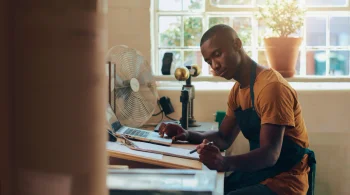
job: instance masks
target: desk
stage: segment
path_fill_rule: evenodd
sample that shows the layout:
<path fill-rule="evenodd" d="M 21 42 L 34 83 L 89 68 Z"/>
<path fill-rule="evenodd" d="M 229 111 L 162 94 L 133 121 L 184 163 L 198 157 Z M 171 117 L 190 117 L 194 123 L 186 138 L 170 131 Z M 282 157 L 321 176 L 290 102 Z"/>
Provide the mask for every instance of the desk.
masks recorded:
<path fill-rule="evenodd" d="M 114 165 L 126 165 L 130 168 L 157 168 L 162 169 L 166 168 L 185 169 L 191 169 L 204 170 L 209 169 L 205 165 L 200 162 L 196 160 L 193 160 L 175 157 L 163 155 L 162 160 L 131 155 L 122 153 L 114 152 L 108 152 L 109 158 L 109 164 Z M 216 194 L 223 194 L 224 181 L 225 173 L 221 172 L 217 174 L 216 188 Z M 189 144 L 172 144 L 171 147 L 176 147 L 190 149 L 194 149 L 197 145 Z M 153 129 L 152 127 L 148 129 Z"/>
<path fill-rule="evenodd" d="M 207 170 L 208 168 L 203 164 L 197 160 L 193 160 L 175 157 L 167 156 L 163 155 L 161 160 L 146 158 L 142 157 L 116 153 L 117 152 L 109 153 L 109 164 L 114 165 L 126 165 L 130 168 L 157 168 L 162 169 L 166 168 L 185 169 L 190 169 Z M 223 195 L 224 186 L 224 182 L 225 172 L 218 172 L 217 177 L 215 194 L 219 195 Z M 172 144 L 172 147 L 176 147 L 190 149 L 192 149 L 196 146 L 192 144 Z"/>

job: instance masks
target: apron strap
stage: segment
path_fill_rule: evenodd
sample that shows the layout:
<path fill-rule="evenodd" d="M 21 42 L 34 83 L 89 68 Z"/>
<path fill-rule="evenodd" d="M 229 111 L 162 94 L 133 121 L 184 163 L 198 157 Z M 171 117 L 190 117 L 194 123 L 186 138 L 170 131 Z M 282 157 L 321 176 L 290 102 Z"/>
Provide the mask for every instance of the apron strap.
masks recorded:
<path fill-rule="evenodd" d="M 307 192 L 307 195 L 314 195 L 315 193 L 315 185 L 316 167 L 316 160 L 315 155 L 313 151 L 309 149 L 306 149 L 306 153 L 308 154 L 308 164 L 310 168 L 310 171 L 308 175 L 309 188 Z"/>
<path fill-rule="evenodd" d="M 252 109 L 255 110 L 254 97 L 254 93 L 253 88 L 254 90 L 254 85 L 256 77 L 256 68 L 257 66 L 255 61 L 254 60 L 251 66 L 250 84 L 250 95 L 252 103 Z"/>

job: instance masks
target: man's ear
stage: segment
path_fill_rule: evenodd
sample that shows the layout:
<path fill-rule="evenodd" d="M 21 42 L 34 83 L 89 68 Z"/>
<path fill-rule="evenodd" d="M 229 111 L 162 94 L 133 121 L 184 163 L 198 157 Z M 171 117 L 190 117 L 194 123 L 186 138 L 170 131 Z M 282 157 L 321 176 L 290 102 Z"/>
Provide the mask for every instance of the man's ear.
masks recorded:
<path fill-rule="evenodd" d="M 234 41 L 234 49 L 237 51 L 241 50 L 242 46 L 242 41 L 238 38 L 237 37 Z"/>

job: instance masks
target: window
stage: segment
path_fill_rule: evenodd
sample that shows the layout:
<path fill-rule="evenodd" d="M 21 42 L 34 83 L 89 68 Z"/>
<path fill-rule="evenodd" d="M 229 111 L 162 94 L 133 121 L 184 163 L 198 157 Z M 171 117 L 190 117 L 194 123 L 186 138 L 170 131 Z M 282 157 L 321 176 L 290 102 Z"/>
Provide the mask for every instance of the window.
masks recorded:
<path fill-rule="evenodd" d="M 154 25 L 155 25 L 153 45 L 154 51 L 152 56 L 155 75 L 161 75 L 162 58 L 165 52 L 173 52 L 173 63 L 171 72 L 173 73 L 176 67 L 186 65 L 197 64 L 202 67 L 202 76 L 207 76 L 211 74 L 210 68 L 204 61 L 201 54 L 199 44 L 202 34 L 213 25 L 221 23 L 230 25 L 237 31 L 244 44 L 244 48 L 251 57 L 261 64 L 267 64 L 264 52 L 263 37 L 267 29 L 263 23 L 257 21 L 255 17 L 257 6 L 262 5 L 267 1 L 263 0 L 154 0 Z M 350 9 L 349 0 L 299 0 L 300 3 L 308 8 L 304 22 L 304 28 L 295 34 L 303 36 L 303 42 L 300 48 L 296 69 L 296 75 L 303 76 L 350 76 Z"/>

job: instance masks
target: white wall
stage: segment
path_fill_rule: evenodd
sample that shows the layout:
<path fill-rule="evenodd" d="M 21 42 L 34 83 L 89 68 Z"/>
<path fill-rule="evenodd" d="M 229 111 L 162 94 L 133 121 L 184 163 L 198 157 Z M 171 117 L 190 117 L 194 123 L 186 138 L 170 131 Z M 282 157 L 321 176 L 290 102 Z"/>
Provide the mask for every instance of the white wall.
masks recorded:
<path fill-rule="evenodd" d="M 151 53 L 150 26 L 150 0 L 109 0 L 108 15 L 108 19 L 109 49 L 113 46 L 123 44 L 136 49 L 140 51 L 144 55 L 146 59 L 150 62 L 151 57 Z"/>
<path fill-rule="evenodd" d="M 306 124 L 308 128 L 311 148 L 315 151 L 317 160 L 317 173 L 316 194 L 350 194 L 350 190 L 347 184 L 350 183 L 350 168 L 347 167 L 350 162 L 350 142 L 347 142 L 350 135 L 350 90 L 322 90 L 322 88 L 314 90 L 302 90 L 297 88 L 299 99 L 301 103 Z M 146 59 L 151 59 L 150 22 L 150 11 L 149 13 L 150 0 L 129 0 L 127 1 L 109 0 L 109 47 L 118 44 L 125 44 L 139 50 L 145 55 Z M 197 90 L 196 95 L 194 111 L 194 115 L 198 121 L 213 121 L 213 114 L 218 110 L 225 110 L 227 98 L 229 90 Z M 159 96 L 166 96 L 170 97 L 176 112 L 170 116 L 179 118 L 181 113 L 181 105 L 179 101 L 180 93 L 180 88 L 173 90 L 163 88 L 159 90 Z M 235 153 L 239 153 L 247 151 L 247 144 L 241 135 L 231 149 Z M 157 121 L 159 118 L 152 118 L 151 121 Z"/>

